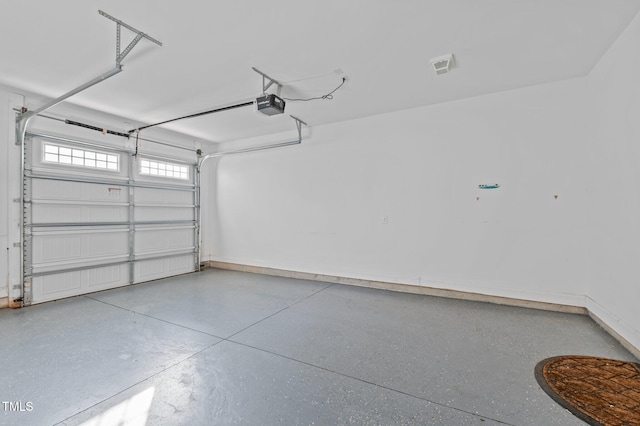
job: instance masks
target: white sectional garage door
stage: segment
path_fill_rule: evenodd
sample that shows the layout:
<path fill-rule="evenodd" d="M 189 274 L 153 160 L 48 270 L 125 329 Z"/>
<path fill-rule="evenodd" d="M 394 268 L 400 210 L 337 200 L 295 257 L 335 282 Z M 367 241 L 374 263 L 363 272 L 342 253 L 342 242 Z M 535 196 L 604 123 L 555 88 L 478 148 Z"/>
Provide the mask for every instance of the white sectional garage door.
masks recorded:
<path fill-rule="evenodd" d="M 71 139 L 36 134 L 27 138 L 25 146 L 24 199 L 24 281 L 23 304 L 28 305 L 195 271 L 198 267 L 198 192 L 195 165 L 188 162 L 154 156 L 133 155 L 129 152 Z"/>

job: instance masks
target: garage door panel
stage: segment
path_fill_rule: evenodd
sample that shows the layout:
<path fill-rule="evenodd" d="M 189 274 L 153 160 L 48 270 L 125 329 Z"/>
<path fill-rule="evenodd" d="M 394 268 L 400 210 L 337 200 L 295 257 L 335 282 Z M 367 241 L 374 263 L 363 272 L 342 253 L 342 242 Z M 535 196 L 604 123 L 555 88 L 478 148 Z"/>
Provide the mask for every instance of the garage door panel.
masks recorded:
<path fill-rule="evenodd" d="M 162 278 L 169 276 L 182 274 L 192 272 L 193 268 L 194 254 L 186 254 L 183 255 L 160 259 L 143 260 L 135 264 L 135 278 L 136 282 L 142 282 Z"/>
<path fill-rule="evenodd" d="M 128 284 L 129 273 L 127 265 L 123 264 L 124 265 L 118 265 L 89 269 L 83 272 L 87 282 L 87 287 L 93 290 L 98 290 L 109 287 L 114 284 L 119 285 L 124 285 Z"/>
<path fill-rule="evenodd" d="M 188 166 L 191 180 L 182 180 L 170 175 L 152 178 L 137 174 L 139 159 L 131 157 L 131 152 L 117 152 L 109 147 L 103 147 L 114 159 L 111 165 L 117 165 L 117 170 L 99 169 L 95 157 L 102 149 L 94 143 L 85 144 L 87 148 L 82 148 L 82 142 L 65 140 L 56 149 L 54 137 L 50 142 L 43 142 L 47 137 L 32 137 L 25 145 L 26 156 L 31 162 L 25 169 L 25 258 L 25 304 L 37 303 L 190 272 L 198 269 L 197 240 L 197 194 L 192 166 Z M 64 144 L 74 145 L 72 152 L 73 164 L 69 164 L 68 147 L 63 155 L 62 148 Z M 48 145 L 45 156 L 43 152 L 44 143 Z"/>
<path fill-rule="evenodd" d="M 51 236 L 33 237 L 33 261 L 34 265 L 49 262 L 56 262 L 60 261 L 80 258 L 82 255 L 82 237 L 79 235 L 73 235 L 59 236 Z"/>
<path fill-rule="evenodd" d="M 186 228 L 182 229 L 152 230 L 140 229 L 135 236 L 135 247 L 137 253 L 146 252 L 150 252 L 158 250 L 166 250 L 170 249 L 177 250 L 192 248 L 194 244 L 195 237 L 193 228 Z"/>
<path fill-rule="evenodd" d="M 32 282 L 33 290 L 33 297 L 34 301 L 43 302 L 92 292 L 122 286 L 129 284 L 128 264 L 121 264 L 71 272 L 34 277 Z"/>
<path fill-rule="evenodd" d="M 81 211 L 82 215 L 90 222 L 127 222 L 129 214 L 127 207 L 116 207 L 94 206 L 82 206 Z"/>
<path fill-rule="evenodd" d="M 61 273 L 68 270 L 82 270 L 100 267 L 110 264 L 119 263 L 127 263 L 129 259 L 128 253 L 123 255 L 117 255 L 106 257 L 87 258 L 67 260 L 60 261 L 49 263 L 33 264 L 32 271 L 36 276 L 45 275 L 51 275 L 57 273 Z"/>
<path fill-rule="evenodd" d="M 54 204 L 39 205 L 34 203 L 32 211 L 32 219 L 34 224 L 53 223 L 74 223 L 107 222 L 127 222 L 129 213 L 128 207 L 122 206 L 94 206 L 67 204 L 58 205 Z"/>
<path fill-rule="evenodd" d="M 136 207 L 135 215 L 136 221 L 194 221 L 194 208 L 175 208 L 147 207 Z"/>
<path fill-rule="evenodd" d="M 33 180 L 32 195 L 33 199 L 46 200 L 73 200 L 89 202 L 128 202 L 128 192 L 126 186 L 118 185 L 117 181 L 110 185 L 94 184 L 79 182 L 71 182 L 55 180 L 39 179 Z"/>
<path fill-rule="evenodd" d="M 32 188 L 32 196 L 34 199 L 45 200 L 82 200 L 82 189 L 83 183 L 75 182 L 67 182 L 52 180 L 41 180 L 37 179 L 33 181 Z"/>
<path fill-rule="evenodd" d="M 42 276 L 33 278 L 33 292 L 34 300 L 45 301 L 76 294 L 78 293 L 82 285 L 82 281 L 81 272 L 69 272 L 60 274 Z"/>
<path fill-rule="evenodd" d="M 181 256 L 176 256 L 165 259 L 166 268 L 167 272 L 171 275 L 180 274 L 189 272 L 193 267 L 194 254 L 188 254 Z"/>
<path fill-rule="evenodd" d="M 192 191 L 184 190 L 172 190 L 149 188 L 135 188 L 135 197 L 136 203 L 156 204 L 169 206 L 174 205 L 194 205 L 194 194 Z"/>
<path fill-rule="evenodd" d="M 109 258 L 115 256 L 128 254 L 128 245 L 129 241 L 128 230 L 110 233 L 90 232 L 82 234 L 78 233 L 65 235 L 58 233 L 53 233 L 46 235 L 41 235 L 35 234 L 33 237 L 33 260 L 34 266 L 45 263 L 55 262 L 87 260 L 94 258 Z"/>

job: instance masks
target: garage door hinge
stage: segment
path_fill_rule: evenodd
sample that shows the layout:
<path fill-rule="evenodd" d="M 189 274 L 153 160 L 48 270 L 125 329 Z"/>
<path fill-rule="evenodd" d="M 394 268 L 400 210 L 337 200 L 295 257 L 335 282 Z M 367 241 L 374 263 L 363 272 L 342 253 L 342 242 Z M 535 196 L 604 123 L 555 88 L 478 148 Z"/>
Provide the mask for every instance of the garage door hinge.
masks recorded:
<path fill-rule="evenodd" d="M 13 242 L 13 247 L 19 248 L 20 246 L 21 248 L 21 243 L 19 242 L 15 242 L 14 244 Z"/>
<path fill-rule="evenodd" d="M 20 203 L 21 201 L 21 199 L 19 198 L 14 198 L 13 201 L 15 203 Z"/>

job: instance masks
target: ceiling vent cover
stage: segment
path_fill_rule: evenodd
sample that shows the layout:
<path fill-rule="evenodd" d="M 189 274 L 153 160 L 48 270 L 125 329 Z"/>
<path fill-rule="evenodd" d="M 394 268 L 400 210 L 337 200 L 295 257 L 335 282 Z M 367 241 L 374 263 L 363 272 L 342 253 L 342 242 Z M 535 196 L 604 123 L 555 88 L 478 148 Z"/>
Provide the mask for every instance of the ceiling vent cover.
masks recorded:
<path fill-rule="evenodd" d="M 453 54 L 449 54 L 443 55 L 435 58 L 431 58 L 430 62 L 433 68 L 437 75 L 448 73 L 453 64 Z"/>

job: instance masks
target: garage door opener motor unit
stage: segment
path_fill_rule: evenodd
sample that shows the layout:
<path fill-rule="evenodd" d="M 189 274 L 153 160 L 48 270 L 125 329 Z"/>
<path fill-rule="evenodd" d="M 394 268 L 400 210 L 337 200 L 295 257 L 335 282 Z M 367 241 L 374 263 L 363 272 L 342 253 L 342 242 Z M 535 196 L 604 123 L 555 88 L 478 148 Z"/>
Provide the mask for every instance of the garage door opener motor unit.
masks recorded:
<path fill-rule="evenodd" d="M 270 77 L 261 71 L 254 67 L 251 67 L 254 71 L 262 76 L 262 96 L 257 97 L 255 103 L 258 111 L 270 116 L 284 113 L 285 105 L 285 101 L 279 96 L 282 86 L 282 84 L 276 80 Z M 268 94 L 267 91 L 274 84 L 277 88 L 277 94 Z"/>
<path fill-rule="evenodd" d="M 284 113 L 285 101 L 279 97 L 274 94 L 269 94 L 257 98 L 256 100 L 257 110 L 269 116 Z"/>

